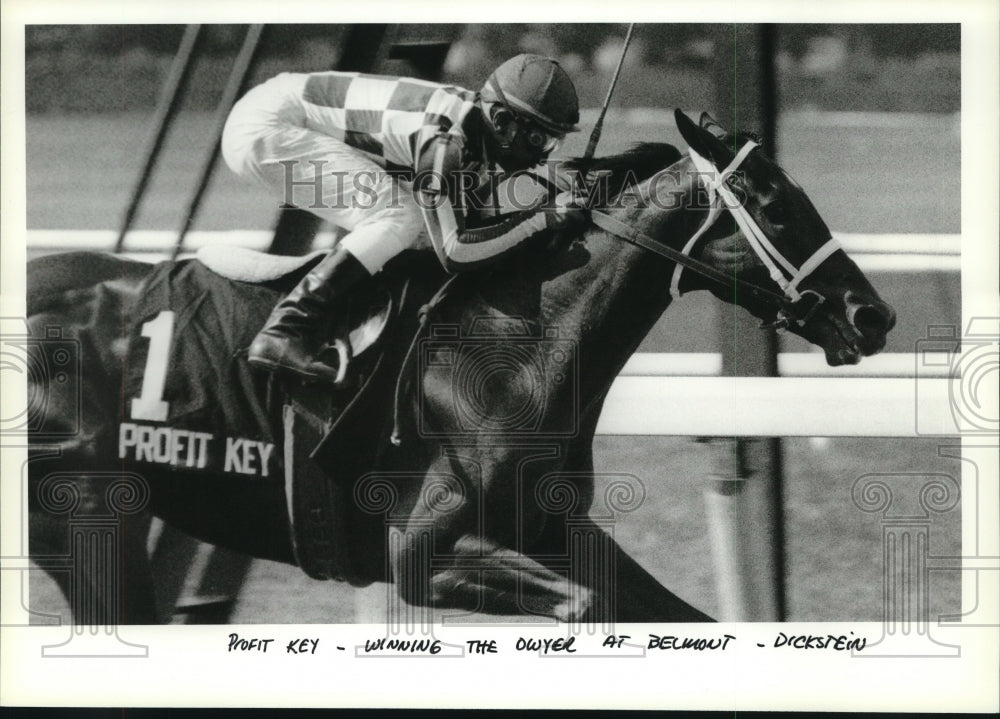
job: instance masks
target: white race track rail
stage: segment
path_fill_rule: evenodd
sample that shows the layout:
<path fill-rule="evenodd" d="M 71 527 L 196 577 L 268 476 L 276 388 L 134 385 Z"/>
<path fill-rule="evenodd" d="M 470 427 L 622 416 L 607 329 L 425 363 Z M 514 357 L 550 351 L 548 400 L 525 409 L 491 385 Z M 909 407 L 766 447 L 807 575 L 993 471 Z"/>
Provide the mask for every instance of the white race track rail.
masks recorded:
<path fill-rule="evenodd" d="M 600 435 L 680 435 L 714 437 L 765 436 L 818 436 L 897 437 L 958 436 L 962 417 L 953 417 L 951 397 L 959 381 L 946 378 L 871 378 L 843 377 L 774 378 L 762 377 L 618 377 L 606 401 L 597 430 Z"/>
<path fill-rule="evenodd" d="M 861 234 L 835 233 L 847 252 L 851 254 L 864 272 L 913 272 L 942 271 L 957 272 L 960 268 L 960 235 L 906 234 Z M 28 230 L 27 241 L 29 249 L 41 252 L 81 250 L 109 250 L 114 247 L 118 233 L 109 230 Z M 233 231 L 192 231 L 185 237 L 185 250 L 192 252 L 205 245 L 218 244 L 237 245 L 265 251 L 274 235 L 268 231 Z M 154 261 L 171 252 L 177 236 L 175 232 L 158 230 L 136 230 L 129 233 L 123 254 L 132 258 Z M 333 233 L 328 232 L 319 234 L 317 241 L 318 246 L 327 246 L 333 243 Z"/>

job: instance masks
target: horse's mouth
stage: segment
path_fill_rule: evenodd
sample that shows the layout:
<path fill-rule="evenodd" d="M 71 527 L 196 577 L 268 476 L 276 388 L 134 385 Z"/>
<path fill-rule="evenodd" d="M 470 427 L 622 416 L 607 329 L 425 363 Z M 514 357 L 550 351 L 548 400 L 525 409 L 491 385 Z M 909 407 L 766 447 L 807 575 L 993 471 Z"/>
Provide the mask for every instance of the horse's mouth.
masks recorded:
<path fill-rule="evenodd" d="M 865 357 L 878 354 L 885 348 L 888 335 L 896 323 L 896 315 L 892 307 L 877 298 L 847 292 L 842 301 L 826 303 L 825 310 L 813 325 L 812 338 L 806 337 L 824 349 L 829 366 L 856 365 Z"/>
<path fill-rule="evenodd" d="M 855 365 L 859 363 L 864 355 L 862 351 L 854 341 L 844 336 L 844 333 L 838 328 L 837 332 L 840 338 L 843 342 L 843 346 L 836 348 L 833 352 L 827 351 L 827 358 L 828 364 L 832 366 L 851 365 Z"/>
<path fill-rule="evenodd" d="M 828 317 L 836 332 L 828 336 L 835 341 L 828 344 L 825 348 L 827 362 L 831 366 L 856 365 L 865 357 L 879 353 L 884 346 L 885 338 L 884 334 L 879 337 L 867 337 L 849 324 L 834 317 Z"/>

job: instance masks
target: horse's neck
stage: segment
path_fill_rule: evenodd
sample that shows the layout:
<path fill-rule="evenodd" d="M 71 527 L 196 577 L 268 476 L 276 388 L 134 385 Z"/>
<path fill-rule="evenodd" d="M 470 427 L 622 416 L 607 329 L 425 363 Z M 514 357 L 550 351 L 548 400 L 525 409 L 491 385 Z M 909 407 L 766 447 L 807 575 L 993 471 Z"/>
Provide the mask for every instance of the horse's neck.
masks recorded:
<path fill-rule="evenodd" d="M 537 319 L 545 330 L 556 330 L 560 339 L 569 340 L 577 353 L 581 396 L 599 399 L 670 303 L 671 263 L 593 226 L 581 237 L 553 254 L 541 246 L 494 270 L 488 283 L 477 277 L 474 285 L 465 286 L 470 298 L 460 308 L 464 324 L 481 323 L 484 317 Z M 608 212 L 634 228 L 678 248 L 694 233 L 705 212 L 691 212 L 691 173 L 686 171 L 683 161 L 670 169 L 680 168 L 673 178 L 661 179 L 655 191 L 669 194 L 650 202 L 652 180 L 633 189 L 641 207 L 617 207 Z M 673 203 L 665 208 L 664 197 Z"/>
<path fill-rule="evenodd" d="M 586 266 L 553 281 L 553 293 L 545 293 L 546 300 L 552 295 L 557 301 L 542 302 L 544 325 L 559 327 L 564 334 L 572 334 L 578 344 L 583 371 L 614 375 L 670 303 L 669 292 L 661 292 L 646 274 L 650 263 L 643 264 L 642 250 L 617 241 L 598 231 L 589 231 L 582 242 L 592 257 Z"/>
<path fill-rule="evenodd" d="M 543 295 L 542 307 L 545 324 L 574 330 L 579 347 L 584 382 L 595 390 L 606 389 L 627 360 L 639 345 L 671 302 L 669 287 L 673 264 L 593 226 L 580 241 L 591 256 L 586 264 L 553 280 Z M 684 172 L 686 160 L 676 165 L 676 179 L 662 179 L 656 189 L 650 181 L 634 189 L 642 207 L 620 207 L 609 210 L 609 214 L 633 228 L 657 238 L 679 249 L 696 230 L 705 212 L 690 211 L 692 194 L 691 173 Z M 653 192 L 672 192 L 673 206 L 665 206 L 662 197 L 651 203 L 648 196 Z"/>

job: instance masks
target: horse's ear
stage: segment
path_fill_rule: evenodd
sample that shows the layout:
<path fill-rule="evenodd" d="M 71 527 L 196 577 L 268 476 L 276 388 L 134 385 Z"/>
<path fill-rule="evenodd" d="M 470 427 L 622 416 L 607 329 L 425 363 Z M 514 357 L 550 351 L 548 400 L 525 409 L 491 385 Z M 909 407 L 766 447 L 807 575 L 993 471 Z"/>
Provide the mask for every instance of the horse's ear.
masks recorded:
<path fill-rule="evenodd" d="M 713 116 L 706 112 L 702 112 L 699 119 L 699 125 L 700 127 L 709 131 L 718 139 L 723 140 L 728 134 L 726 130 L 717 122 Z"/>
<path fill-rule="evenodd" d="M 710 160 L 720 169 L 726 166 L 732 161 L 734 154 L 727 146 L 710 131 L 697 125 L 679 109 L 675 109 L 675 120 L 682 136 L 689 146 L 702 156 Z"/>

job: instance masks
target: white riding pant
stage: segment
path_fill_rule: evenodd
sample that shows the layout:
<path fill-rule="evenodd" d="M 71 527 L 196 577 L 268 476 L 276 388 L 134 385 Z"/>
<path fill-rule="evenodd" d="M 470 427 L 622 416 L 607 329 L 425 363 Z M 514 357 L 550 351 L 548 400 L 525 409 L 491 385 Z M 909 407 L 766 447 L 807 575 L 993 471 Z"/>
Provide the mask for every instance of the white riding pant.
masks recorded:
<path fill-rule="evenodd" d="M 388 260 L 409 248 L 428 245 L 422 213 L 414 198 L 411 183 L 391 177 L 383 168 L 362 152 L 331 136 L 307 127 L 299 89 L 287 85 L 288 76 L 279 76 L 249 91 L 235 106 L 228 117 L 221 141 L 222 154 L 229 167 L 238 175 L 261 183 L 283 202 L 310 211 L 324 220 L 350 231 L 338 244 L 348 250 L 374 275 Z"/>

